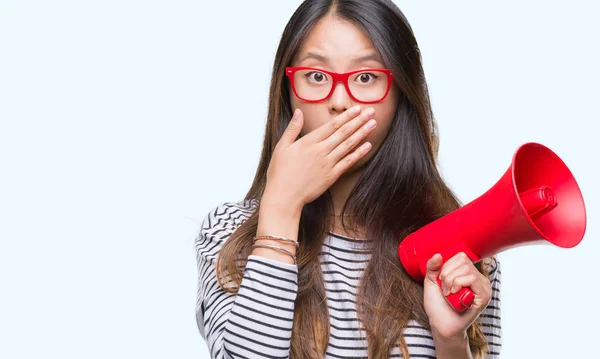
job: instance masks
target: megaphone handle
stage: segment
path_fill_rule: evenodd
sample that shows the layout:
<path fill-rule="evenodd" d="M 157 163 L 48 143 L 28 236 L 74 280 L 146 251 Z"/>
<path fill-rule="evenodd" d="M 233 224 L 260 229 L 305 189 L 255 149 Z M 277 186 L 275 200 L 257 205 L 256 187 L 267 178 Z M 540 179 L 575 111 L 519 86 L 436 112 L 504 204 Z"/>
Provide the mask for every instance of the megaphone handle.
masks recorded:
<path fill-rule="evenodd" d="M 450 293 L 446 298 L 449 304 L 458 312 L 463 312 L 471 307 L 474 299 L 474 294 L 469 287 L 464 287 L 456 293 Z M 442 283 L 440 278 L 438 276 L 437 282 L 441 290 L 442 287 Z"/>

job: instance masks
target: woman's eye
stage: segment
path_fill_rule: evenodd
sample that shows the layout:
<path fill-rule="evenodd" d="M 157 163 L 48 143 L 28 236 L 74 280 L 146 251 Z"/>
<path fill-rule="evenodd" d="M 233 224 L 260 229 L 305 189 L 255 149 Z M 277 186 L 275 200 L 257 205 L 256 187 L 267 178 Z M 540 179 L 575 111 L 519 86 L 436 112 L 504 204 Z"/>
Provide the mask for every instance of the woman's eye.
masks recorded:
<path fill-rule="evenodd" d="M 312 82 L 318 83 L 322 83 L 323 82 L 327 79 L 326 75 L 320 72 L 310 72 L 305 75 L 305 76 L 309 78 Z"/>
<path fill-rule="evenodd" d="M 368 80 L 374 80 L 378 78 L 379 77 L 371 73 L 362 73 L 357 77 L 357 81 L 361 84 L 367 84 L 371 82 Z"/>

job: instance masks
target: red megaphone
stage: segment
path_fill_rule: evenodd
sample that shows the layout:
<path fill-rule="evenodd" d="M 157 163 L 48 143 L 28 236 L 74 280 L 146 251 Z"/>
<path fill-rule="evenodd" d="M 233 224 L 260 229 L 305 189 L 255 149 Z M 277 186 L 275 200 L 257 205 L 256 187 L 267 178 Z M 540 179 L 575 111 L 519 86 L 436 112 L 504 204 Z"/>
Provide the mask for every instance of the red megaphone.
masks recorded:
<path fill-rule="evenodd" d="M 414 280 L 423 281 L 426 273 L 426 262 L 437 253 L 441 253 L 444 262 L 460 252 L 464 252 L 474 262 L 511 248 L 526 244 L 551 244 L 565 248 L 571 248 L 580 243 L 584 235 L 586 226 L 586 211 L 582 195 L 574 177 L 562 160 L 548 148 L 538 143 L 526 143 L 518 148 L 513 157 L 511 165 L 498 182 L 485 193 L 466 205 L 430 223 L 407 236 L 398 246 L 398 254 L 403 267 Z M 469 288 L 463 288 L 456 293 L 446 296 L 447 300 L 457 312 L 462 312 L 471 307 L 475 295 Z"/>

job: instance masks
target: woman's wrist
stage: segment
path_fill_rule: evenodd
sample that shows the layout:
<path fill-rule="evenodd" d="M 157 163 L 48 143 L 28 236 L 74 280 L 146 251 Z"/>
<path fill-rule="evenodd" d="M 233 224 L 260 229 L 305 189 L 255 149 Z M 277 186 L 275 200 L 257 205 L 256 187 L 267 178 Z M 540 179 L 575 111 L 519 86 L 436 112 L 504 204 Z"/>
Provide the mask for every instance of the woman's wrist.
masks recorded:
<path fill-rule="evenodd" d="M 441 359 L 473 359 L 471 352 L 468 337 L 466 331 L 456 336 L 446 337 L 438 333 L 432 332 L 436 350 L 436 358 Z"/>
<path fill-rule="evenodd" d="M 282 193 L 277 192 L 266 188 L 264 192 L 260 201 L 260 206 L 267 206 L 271 208 L 275 208 L 277 211 L 283 215 L 294 217 L 299 217 L 301 213 L 304 206 L 301 202 L 289 199 Z"/>
<path fill-rule="evenodd" d="M 298 241 L 298 235 L 302 206 L 289 202 L 282 197 L 270 192 L 265 191 L 260 203 L 258 224 L 256 236 L 271 236 L 284 237 L 296 242 Z M 253 248 L 252 254 L 261 256 L 276 260 L 290 264 L 294 264 L 297 247 L 294 243 L 288 243 L 265 238 L 256 240 L 255 244 L 267 245 Z M 279 247 L 279 250 L 273 247 Z"/>

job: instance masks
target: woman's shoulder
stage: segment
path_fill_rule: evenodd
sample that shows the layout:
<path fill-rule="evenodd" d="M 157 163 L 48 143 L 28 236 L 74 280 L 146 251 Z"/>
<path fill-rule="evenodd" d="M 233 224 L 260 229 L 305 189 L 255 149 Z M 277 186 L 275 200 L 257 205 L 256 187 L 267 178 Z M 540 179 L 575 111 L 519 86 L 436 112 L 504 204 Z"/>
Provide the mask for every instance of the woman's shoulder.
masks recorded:
<path fill-rule="evenodd" d="M 201 232 L 207 235 L 216 236 L 222 233 L 232 232 L 251 216 L 254 211 L 258 208 L 259 202 L 255 199 L 243 199 L 237 201 L 221 202 L 211 208 L 205 215 L 202 221 Z"/>
<path fill-rule="evenodd" d="M 236 201 L 221 202 L 211 208 L 205 215 L 202 221 L 200 229 L 195 239 L 195 244 L 198 255 L 208 259 L 215 259 L 222 245 L 232 233 L 258 209 L 259 201 L 256 199 L 244 199 Z"/>

